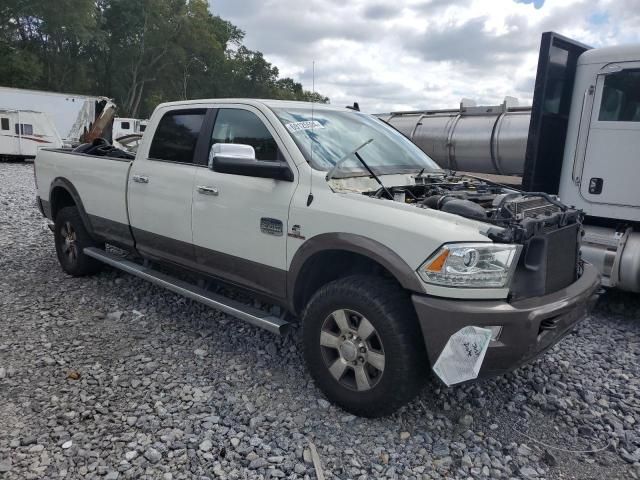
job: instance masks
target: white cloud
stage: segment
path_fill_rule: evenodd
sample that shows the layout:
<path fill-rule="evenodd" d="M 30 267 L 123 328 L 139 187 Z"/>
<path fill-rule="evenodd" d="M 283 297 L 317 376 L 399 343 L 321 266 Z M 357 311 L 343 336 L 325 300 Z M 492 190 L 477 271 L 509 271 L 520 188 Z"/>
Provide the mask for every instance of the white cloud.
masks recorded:
<path fill-rule="evenodd" d="M 640 0 L 546 0 L 541 8 L 512 0 L 397 0 L 393 2 L 364 0 L 210 0 L 212 11 L 246 31 L 245 44 L 250 48 L 262 51 L 267 59 L 278 66 L 282 75 L 292 77 L 311 90 L 312 61 L 316 62 L 315 89 L 330 97 L 333 104 L 350 104 L 357 100 L 363 109 L 370 112 L 427 108 L 451 108 L 456 106 L 462 97 L 473 98 L 484 104 L 498 104 L 507 95 L 518 96 L 523 104 L 531 99 L 541 32 L 552 30 L 593 46 L 640 42 Z"/>

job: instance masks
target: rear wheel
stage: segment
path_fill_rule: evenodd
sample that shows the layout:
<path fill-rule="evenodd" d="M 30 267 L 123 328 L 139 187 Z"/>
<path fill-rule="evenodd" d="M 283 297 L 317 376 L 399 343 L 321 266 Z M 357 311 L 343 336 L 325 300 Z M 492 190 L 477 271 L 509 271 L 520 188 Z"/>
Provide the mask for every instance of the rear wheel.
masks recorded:
<path fill-rule="evenodd" d="M 93 247 L 104 248 L 104 244 L 100 244 L 94 241 L 87 231 L 77 207 L 65 207 L 59 211 L 56 217 L 54 227 L 55 244 L 57 256 L 61 266 L 66 273 L 75 276 L 81 276 L 90 275 L 98 272 L 102 267 L 102 263 L 84 254 L 83 249 L 89 247 Z"/>
<path fill-rule="evenodd" d="M 429 368 L 416 315 L 406 291 L 394 282 L 377 277 L 357 275 L 337 280 L 322 287 L 308 303 L 303 318 L 303 336 L 305 360 L 312 376 L 318 386 L 329 399 L 348 411 L 361 416 L 374 417 L 388 415 L 412 399 L 421 390 Z"/>

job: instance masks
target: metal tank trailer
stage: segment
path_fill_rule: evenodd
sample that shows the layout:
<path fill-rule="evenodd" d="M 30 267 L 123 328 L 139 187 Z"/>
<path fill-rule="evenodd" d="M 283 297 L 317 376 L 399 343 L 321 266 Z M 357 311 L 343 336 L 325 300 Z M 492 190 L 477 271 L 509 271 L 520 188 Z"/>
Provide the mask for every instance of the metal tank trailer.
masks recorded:
<path fill-rule="evenodd" d="M 410 139 L 442 167 L 454 170 L 490 174 L 523 176 L 525 157 L 531 112 L 531 107 L 519 107 L 515 99 L 507 98 L 503 104 L 496 106 L 476 106 L 466 101 L 461 102 L 459 109 L 443 110 L 430 110 L 415 112 L 397 112 L 377 115 L 393 126 Z"/>

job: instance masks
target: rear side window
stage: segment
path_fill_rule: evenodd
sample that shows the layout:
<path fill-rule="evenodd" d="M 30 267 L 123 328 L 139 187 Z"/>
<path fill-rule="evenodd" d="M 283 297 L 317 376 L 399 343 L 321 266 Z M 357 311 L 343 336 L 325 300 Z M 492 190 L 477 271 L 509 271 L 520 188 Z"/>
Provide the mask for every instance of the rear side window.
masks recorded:
<path fill-rule="evenodd" d="M 206 109 L 192 109 L 188 110 L 176 110 L 166 113 L 161 119 L 155 132 L 150 148 L 149 158 L 184 163 L 193 163 L 194 152 L 203 121 L 206 113 Z"/>
<path fill-rule="evenodd" d="M 605 79 L 598 120 L 603 121 L 634 122 L 640 122 L 640 70 L 624 70 L 619 72 L 607 75 Z"/>
<path fill-rule="evenodd" d="M 15 124 L 15 133 L 21 135 L 33 135 L 33 128 L 32 124 L 26 124 L 20 123 L 22 124 Z"/>
<path fill-rule="evenodd" d="M 4 130 L 8 130 L 10 129 L 9 124 L 9 119 L 7 118 L 2 118 L 0 119 L 1 129 Z"/>
<path fill-rule="evenodd" d="M 247 110 L 235 109 L 220 109 L 217 115 L 214 128 L 212 135 L 211 145 L 218 143 L 229 143 L 250 145 L 255 149 L 256 159 L 272 161 L 278 160 L 278 148 L 275 140 L 261 120 L 253 113 Z"/>
<path fill-rule="evenodd" d="M 125 130 L 129 130 L 130 128 L 130 123 L 128 122 L 122 122 L 121 125 L 121 129 Z"/>

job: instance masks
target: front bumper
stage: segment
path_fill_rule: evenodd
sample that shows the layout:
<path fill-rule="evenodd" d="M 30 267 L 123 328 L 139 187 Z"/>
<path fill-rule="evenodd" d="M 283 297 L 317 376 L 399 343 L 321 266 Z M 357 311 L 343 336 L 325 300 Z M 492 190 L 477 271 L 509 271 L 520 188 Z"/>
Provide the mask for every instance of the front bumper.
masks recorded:
<path fill-rule="evenodd" d="M 430 364 L 432 368 L 452 334 L 467 326 L 502 326 L 502 332 L 496 341 L 492 341 L 487 351 L 478 378 L 504 374 L 532 360 L 543 353 L 571 331 L 576 324 L 587 316 L 597 299 L 600 286 L 600 277 L 595 267 L 586 263 L 583 274 L 577 281 L 565 288 L 548 295 L 520 300 L 510 303 L 503 301 L 453 300 L 414 294 L 412 298 L 422 331 Z"/>

